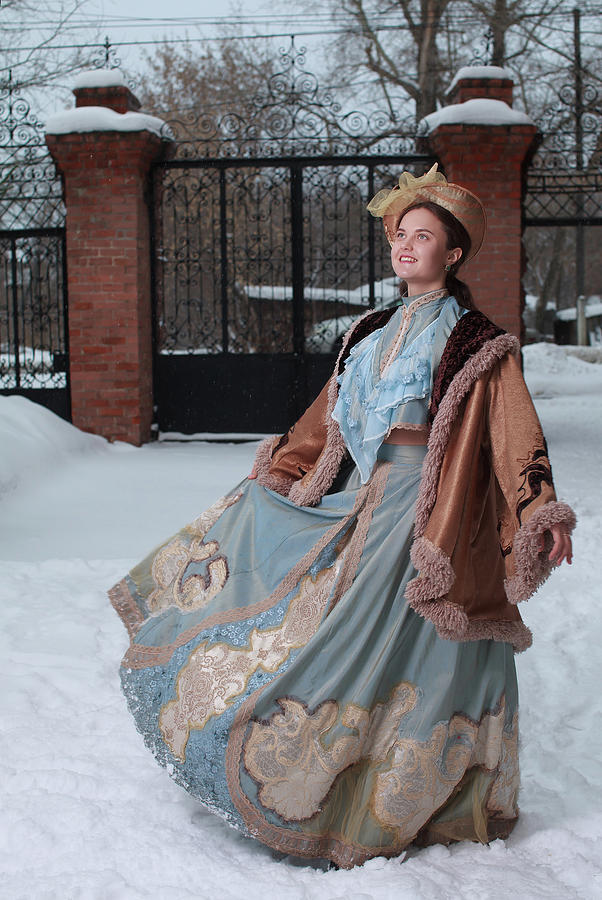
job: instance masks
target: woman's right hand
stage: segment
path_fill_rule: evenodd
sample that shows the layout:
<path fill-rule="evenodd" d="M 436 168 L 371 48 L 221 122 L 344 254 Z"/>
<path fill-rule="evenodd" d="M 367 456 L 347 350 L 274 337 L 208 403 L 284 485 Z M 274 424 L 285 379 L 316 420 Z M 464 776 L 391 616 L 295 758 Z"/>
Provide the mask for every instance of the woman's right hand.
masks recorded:
<path fill-rule="evenodd" d="M 555 565 L 560 565 L 565 559 L 570 566 L 572 562 L 572 543 L 570 535 L 563 531 L 559 525 L 554 525 L 549 528 L 552 535 L 553 541 L 553 546 L 549 554 L 549 560 Z"/>
<path fill-rule="evenodd" d="M 252 480 L 257 478 L 257 469 L 255 464 L 254 464 L 251 472 L 248 476 L 248 479 Z"/>

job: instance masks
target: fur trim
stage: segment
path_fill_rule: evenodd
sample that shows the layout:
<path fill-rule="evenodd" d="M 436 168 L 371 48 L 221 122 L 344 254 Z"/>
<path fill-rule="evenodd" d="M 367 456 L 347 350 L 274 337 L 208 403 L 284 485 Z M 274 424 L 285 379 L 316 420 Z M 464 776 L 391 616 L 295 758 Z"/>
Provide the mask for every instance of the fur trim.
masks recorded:
<path fill-rule="evenodd" d="M 481 640 L 486 639 L 510 643 L 516 652 L 523 652 L 531 646 L 533 641 L 532 631 L 521 621 L 513 622 L 501 620 L 490 620 L 478 619 L 470 621 L 462 640 Z"/>
<path fill-rule="evenodd" d="M 548 556 L 551 547 L 547 544 L 542 551 L 541 546 L 541 536 L 554 525 L 562 525 L 570 535 L 576 524 L 576 516 L 570 506 L 563 502 L 551 501 L 546 503 L 534 512 L 527 522 L 523 524 L 517 533 L 514 542 L 514 552 L 517 574 L 505 581 L 505 590 L 510 603 L 515 604 L 527 600 L 547 578 L 554 567 Z"/>
<path fill-rule="evenodd" d="M 325 445 L 314 470 L 292 486 L 289 495 L 289 499 L 298 505 L 314 506 L 318 504 L 323 496 L 329 489 L 337 475 L 346 449 L 338 424 L 332 417 L 331 413 L 336 403 L 338 392 L 338 385 L 334 374 L 330 380 L 328 388 L 328 398 L 325 423 L 327 431 Z M 345 340 L 337 361 L 337 366 L 346 346 Z M 349 340 L 349 331 L 345 337 Z"/>
<path fill-rule="evenodd" d="M 467 640 L 467 632 L 469 628 L 469 620 L 463 609 L 458 605 L 445 600 L 438 600 L 432 601 L 415 599 L 409 596 L 406 589 L 406 596 L 410 607 L 422 617 L 432 622 L 435 626 L 438 634 L 441 638 L 463 641 Z"/>
<path fill-rule="evenodd" d="M 429 423 L 434 419 L 442 399 L 455 375 L 466 363 L 470 357 L 477 353 L 486 342 L 505 333 L 478 310 L 471 310 L 463 315 L 452 330 L 444 348 L 434 381 L 429 409 Z"/>
<path fill-rule="evenodd" d="M 262 441 L 259 445 L 255 454 L 254 465 L 258 483 L 267 488 L 275 491 L 284 496 L 288 496 L 293 484 L 293 480 L 274 475 L 269 472 L 272 456 L 272 451 L 275 444 L 279 439 L 279 436 L 272 436 Z"/>
<path fill-rule="evenodd" d="M 326 447 L 320 457 L 315 469 L 312 473 L 308 483 L 304 483 L 304 479 L 293 483 L 288 494 L 289 499 L 297 505 L 316 506 L 331 486 L 338 473 L 345 451 L 345 445 L 339 432 L 327 440 Z"/>
<path fill-rule="evenodd" d="M 411 550 L 411 559 L 415 567 L 420 574 L 409 582 L 406 588 L 406 597 L 414 602 L 429 602 L 445 597 L 456 578 L 449 557 L 439 548 L 426 538 L 422 537 L 414 541 Z"/>
<path fill-rule="evenodd" d="M 448 601 L 426 601 L 414 600 L 408 597 L 408 604 L 418 614 L 433 623 L 439 636 L 443 639 L 459 641 L 492 640 L 511 643 L 515 652 L 522 652 L 531 646 L 533 640 L 531 631 L 522 621 L 512 622 L 504 620 L 469 619 L 461 607 Z"/>
<path fill-rule="evenodd" d="M 418 538 L 423 534 L 436 500 L 440 472 L 443 459 L 460 404 L 475 382 L 493 367 L 496 362 L 509 352 L 517 353 L 521 348 L 517 338 L 509 334 L 503 334 L 488 341 L 466 362 L 464 366 L 454 377 L 440 404 L 432 426 L 427 447 L 427 454 L 423 464 L 421 481 L 416 506 L 415 534 Z"/>

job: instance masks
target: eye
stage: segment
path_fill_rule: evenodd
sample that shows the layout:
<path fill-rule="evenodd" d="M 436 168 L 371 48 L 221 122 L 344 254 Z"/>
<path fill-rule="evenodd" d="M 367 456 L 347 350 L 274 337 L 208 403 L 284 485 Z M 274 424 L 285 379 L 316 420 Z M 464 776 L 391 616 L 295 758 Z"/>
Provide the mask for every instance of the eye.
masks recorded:
<path fill-rule="evenodd" d="M 418 239 L 423 240 L 428 240 L 428 235 L 423 233 L 421 233 L 418 235 Z"/>

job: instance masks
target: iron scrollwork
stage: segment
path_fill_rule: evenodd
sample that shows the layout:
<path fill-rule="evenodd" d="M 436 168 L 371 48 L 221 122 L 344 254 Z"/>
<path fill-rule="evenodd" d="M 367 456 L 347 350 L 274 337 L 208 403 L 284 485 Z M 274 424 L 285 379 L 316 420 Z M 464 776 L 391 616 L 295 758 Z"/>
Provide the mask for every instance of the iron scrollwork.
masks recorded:
<path fill-rule="evenodd" d="M 229 156 L 233 157 L 312 156 L 321 155 L 332 156 L 370 154 L 406 155 L 413 152 L 416 136 L 416 122 L 412 115 L 401 117 L 384 110 L 345 110 L 330 92 L 321 89 L 317 77 L 305 68 L 306 47 L 297 47 L 293 38 L 289 47 L 280 49 L 281 70 L 270 77 L 265 90 L 252 96 L 239 111 L 214 116 L 203 111 L 186 114 L 179 118 L 169 118 L 164 127 L 164 137 L 175 142 L 175 159 L 191 159 Z M 399 109 L 407 108 L 407 101 L 399 100 Z"/>
<path fill-rule="evenodd" d="M 27 392 L 35 389 L 35 398 L 44 403 L 44 389 L 61 389 L 67 394 L 66 293 L 64 259 L 64 210 L 62 186 L 47 148 L 42 123 L 32 114 L 29 102 L 22 96 L 10 77 L 0 88 L 0 391 L 5 392 Z"/>
<path fill-rule="evenodd" d="M 602 134 L 600 108 L 601 97 L 598 88 L 591 84 L 584 85 L 578 97 L 575 84 L 562 84 L 556 94 L 556 102 L 548 107 L 536 121 L 544 138 L 531 163 L 527 179 L 526 211 L 527 219 L 534 220 L 539 218 L 584 221 L 602 217 L 602 174 L 600 170 L 602 159 Z"/>
<path fill-rule="evenodd" d="M 65 213 L 62 194 L 62 186 L 46 146 L 43 125 L 32 113 L 29 102 L 20 95 L 9 74 L 9 79 L 0 88 L 0 229 L 62 226 Z"/>

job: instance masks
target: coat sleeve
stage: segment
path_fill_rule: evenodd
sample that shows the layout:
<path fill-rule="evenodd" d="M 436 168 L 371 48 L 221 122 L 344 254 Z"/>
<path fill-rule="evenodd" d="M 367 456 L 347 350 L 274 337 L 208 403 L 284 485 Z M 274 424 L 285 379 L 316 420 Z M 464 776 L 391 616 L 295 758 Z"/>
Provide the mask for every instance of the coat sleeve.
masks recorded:
<path fill-rule="evenodd" d="M 576 523 L 575 513 L 566 503 L 557 501 L 547 446 L 539 420 L 516 357 L 509 353 L 494 368 L 489 381 L 487 411 L 491 458 L 496 485 L 500 542 L 506 565 L 506 593 L 510 602 L 517 603 L 528 598 L 548 576 L 553 566 L 548 557 L 552 544 L 549 528 L 556 524 L 570 534 Z"/>
<path fill-rule="evenodd" d="M 325 444 L 327 431 L 326 418 L 330 380 L 298 421 L 283 435 L 270 437 L 259 445 L 255 459 L 255 465 L 258 483 L 287 497 L 294 483 L 303 478 L 315 465 Z"/>

